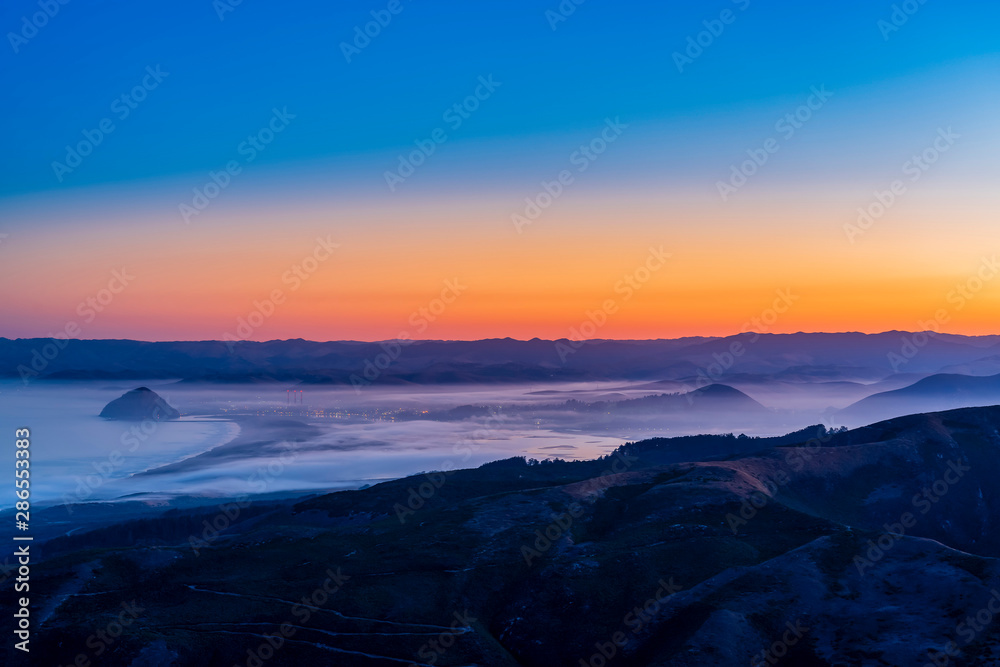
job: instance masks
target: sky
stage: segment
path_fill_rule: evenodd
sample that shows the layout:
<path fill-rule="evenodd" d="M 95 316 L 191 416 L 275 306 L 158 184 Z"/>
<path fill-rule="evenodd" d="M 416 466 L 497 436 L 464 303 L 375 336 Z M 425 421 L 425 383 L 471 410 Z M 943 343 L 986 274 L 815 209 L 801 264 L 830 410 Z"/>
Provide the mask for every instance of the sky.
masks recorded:
<path fill-rule="evenodd" d="M 794 3 L 757 0 L 680 2 L 520 1 L 459 3 L 424 0 L 271 3 L 223 1 L 55 3 L 13 0 L 0 9 L 3 149 L 0 167 L 0 336 L 197 340 L 226 338 L 335 340 L 529 338 L 664 338 L 741 332 L 937 330 L 968 334 L 995 334 L 1000 292 L 997 161 L 1000 150 L 1000 5 L 984 1 Z"/>

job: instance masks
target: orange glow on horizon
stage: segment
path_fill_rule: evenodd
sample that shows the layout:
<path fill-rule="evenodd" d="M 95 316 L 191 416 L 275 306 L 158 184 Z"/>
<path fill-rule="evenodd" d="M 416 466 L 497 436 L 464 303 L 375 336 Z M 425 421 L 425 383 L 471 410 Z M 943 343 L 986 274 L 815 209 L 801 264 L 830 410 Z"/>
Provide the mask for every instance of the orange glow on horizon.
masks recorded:
<path fill-rule="evenodd" d="M 610 200 L 598 197 L 553 209 L 519 235 L 509 221 L 510 210 L 492 202 L 457 201 L 447 207 L 402 205 L 372 209 L 325 203 L 299 207 L 290 221 L 288 211 L 262 209 L 220 213 L 210 221 L 185 227 L 170 215 L 144 220 L 142 232 L 126 214 L 93 228 L 66 227 L 58 237 L 27 233 L 17 239 L 20 248 L 0 270 L 10 288 L 0 298 L 3 311 L 18 314 L 4 335 L 18 337 L 47 336 L 76 320 L 84 338 L 116 338 L 192 340 L 222 339 L 256 311 L 268 312 L 250 332 L 249 339 L 384 340 L 404 334 L 425 339 L 568 338 L 588 319 L 607 320 L 592 337 L 638 339 L 732 335 L 747 327 L 774 332 L 918 330 L 943 309 L 948 319 L 936 325 L 943 331 L 968 334 L 996 334 L 996 315 L 1000 310 L 1000 280 L 984 280 L 974 294 L 956 298 L 955 289 L 973 279 L 993 254 L 983 251 L 997 234 L 985 208 L 970 207 L 962 229 L 943 254 L 938 232 L 927 224 L 937 215 L 907 203 L 851 244 L 841 228 L 855 216 L 850 202 L 817 210 L 808 197 L 748 200 L 738 208 L 708 207 L 675 194 L 637 199 L 627 212 L 628 235 Z M 124 269 L 136 278 L 88 323 L 79 306 L 105 289 L 113 271 Z M 786 310 L 763 326 L 752 324 L 772 307 L 781 290 L 794 296 Z M 458 294 L 446 304 L 437 301 L 457 280 Z M 646 263 L 660 252 L 671 255 L 656 269 Z M 279 289 L 282 303 L 267 305 Z"/>

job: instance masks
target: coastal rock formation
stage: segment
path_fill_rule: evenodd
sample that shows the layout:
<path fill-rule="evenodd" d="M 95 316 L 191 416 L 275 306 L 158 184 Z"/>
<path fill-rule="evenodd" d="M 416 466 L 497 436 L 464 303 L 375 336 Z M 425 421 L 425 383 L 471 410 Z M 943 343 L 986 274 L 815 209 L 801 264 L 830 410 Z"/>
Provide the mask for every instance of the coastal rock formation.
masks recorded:
<path fill-rule="evenodd" d="M 140 387 L 124 394 L 106 405 L 99 415 L 103 418 L 111 420 L 140 421 L 150 420 L 159 421 L 177 419 L 181 416 L 178 411 L 167 403 L 165 399 L 146 387 Z"/>

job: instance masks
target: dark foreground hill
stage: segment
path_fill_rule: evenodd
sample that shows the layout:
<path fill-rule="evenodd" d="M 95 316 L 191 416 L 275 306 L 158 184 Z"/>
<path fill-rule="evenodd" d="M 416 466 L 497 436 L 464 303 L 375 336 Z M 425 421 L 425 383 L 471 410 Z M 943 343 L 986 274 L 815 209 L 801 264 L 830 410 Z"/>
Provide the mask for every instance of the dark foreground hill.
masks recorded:
<path fill-rule="evenodd" d="M 950 664 L 994 664 L 1000 657 L 1000 560 L 1000 406 L 905 417 L 835 434 L 819 428 L 772 440 L 711 436 L 632 443 L 600 461 L 536 464 L 514 459 L 448 474 L 433 473 L 291 503 L 245 502 L 181 512 L 50 541 L 32 572 L 33 599 L 39 608 L 31 658 L 41 664 L 72 664 L 79 654 L 101 665 L 446 665 L 534 666 L 625 665 L 684 666 L 770 664 L 804 665 L 940 665 L 951 650 Z M 705 461 L 698 451 L 720 455 L 727 443 L 743 454 Z"/>

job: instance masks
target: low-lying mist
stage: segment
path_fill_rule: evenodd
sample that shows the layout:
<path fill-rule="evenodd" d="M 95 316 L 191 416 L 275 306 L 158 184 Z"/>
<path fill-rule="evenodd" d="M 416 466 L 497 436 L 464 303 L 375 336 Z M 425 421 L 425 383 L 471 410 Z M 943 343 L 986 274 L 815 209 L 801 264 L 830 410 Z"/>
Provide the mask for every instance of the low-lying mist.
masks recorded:
<path fill-rule="evenodd" d="M 209 384 L 169 381 L 48 381 L 0 383 L 0 420 L 11 427 L 32 429 L 32 484 L 35 502 L 81 502 L 138 495 L 150 501 L 182 495 L 217 496 L 352 488 L 426 471 L 465 468 L 506 457 L 588 459 L 603 456 L 626 441 L 704 433 L 779 435 L 816 423 L 839 426 L 838 411 L 870 395 L 903 387 L 920 378 L 896 375 L 878 383 L 765 381 L 752 377 L 734 377 L 723 386 L 691 387 L 676 381 L 474 385 L 336 387 L 282 384 Z M 159 422 L 107 421 L 97 416 L 108 402 L 141 385 L 147 386 L 182 413 L 179 420 Z M 882 408 L 881 419 L 899 415 L 902 407 L 893 403 Z M 13 505 L 13 494 L 3 498 L 5 508 Z"/>

